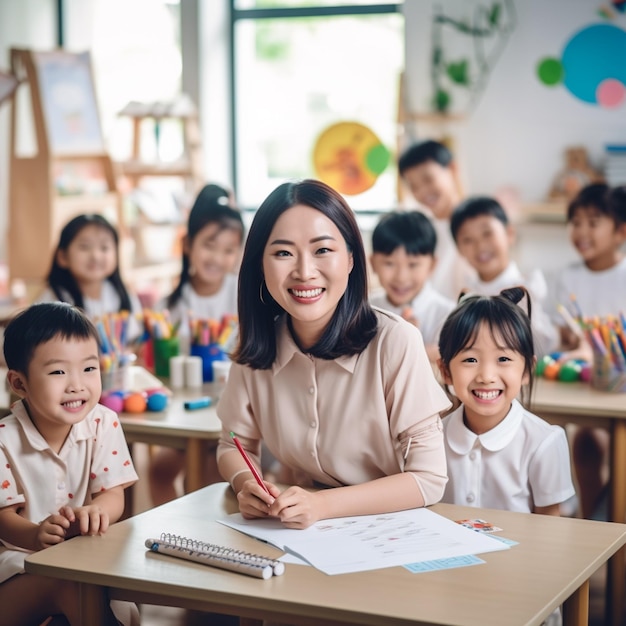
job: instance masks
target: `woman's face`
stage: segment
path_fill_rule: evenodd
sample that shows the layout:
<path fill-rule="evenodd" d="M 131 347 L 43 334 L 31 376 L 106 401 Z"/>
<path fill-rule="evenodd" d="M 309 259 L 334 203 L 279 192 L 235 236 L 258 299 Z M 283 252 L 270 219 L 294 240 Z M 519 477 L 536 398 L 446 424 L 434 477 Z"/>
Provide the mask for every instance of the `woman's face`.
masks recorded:
<path fill-rule="evenodd" d="M 353 267 L 353 257 L 344 239 L 336 225 L 320 211 L 304 205 L 296 205 L 283 213 L 276 222 L 265 247 L 263 258 L 263 273 L 268 290 L 274 299 L 291 317 L 293 330 L 303 348 L 312 347 L 322 335 L 347 287 L 349 275 Z"/>

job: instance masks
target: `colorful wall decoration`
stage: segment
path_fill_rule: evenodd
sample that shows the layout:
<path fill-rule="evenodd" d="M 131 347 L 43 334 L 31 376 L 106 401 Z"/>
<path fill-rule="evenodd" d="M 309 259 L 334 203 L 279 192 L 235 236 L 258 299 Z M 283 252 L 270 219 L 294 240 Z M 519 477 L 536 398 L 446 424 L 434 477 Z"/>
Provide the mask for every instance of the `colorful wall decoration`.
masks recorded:
<path fill-rule="evenodd" d="M 626 99 L 626 31 L 616 24 L 606 22 L 589 25 L 574 33 L 565 44 L 560 58 L 542 58 L 537 67 L 538 78 L 545 86 L 552 87 L 561 84 L 576 98 L 586 103 L 609 109 L 620 107 Z M 603 6 L 598 11 L 599 15 L 612 19 L 616 16 L 609 8 Z M 614 2 L 613 8 L 623 13 L 626 2 Z"/>

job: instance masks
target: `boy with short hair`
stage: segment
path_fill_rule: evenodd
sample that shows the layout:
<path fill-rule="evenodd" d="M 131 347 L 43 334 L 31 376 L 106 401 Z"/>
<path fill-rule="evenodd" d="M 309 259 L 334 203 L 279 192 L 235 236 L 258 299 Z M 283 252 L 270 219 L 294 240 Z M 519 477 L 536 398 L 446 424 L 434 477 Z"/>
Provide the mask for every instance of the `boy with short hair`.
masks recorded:
<path fill-rule="evenodd" d="M 580 312 L 586 317 L 603 317 L 626 312 L 626 258 L 623 247 L 626 240 L 626 186 L 619 186 L 612 189 L 604 183 L 594 183 L 583 188 L 568 206 L 567 219 L 570 239 L 582 259 L 562 269 L 557 276 L 555 286 L 555 316 L 557 304 L 569 308 L 571 295 L 575 297 Z M 608 458 L 609 441 L 608 434 L 604 429 L 578 428 L 574 437 L 573 448 L 573 460 L 580 493 L 581 513 L 584 518 L 595 517 L 606 520 L 606 514 L 600 510 L 606 490 L 604 471 Z M 561 326 L 562 346 L 569 350 L 562 355 L 561 360 L 576 357 L 592 360 L 592 350 L 586 341 L 581 341 L 581 337 L 563 326 L 563 320 L 555 317 Z"/>
<path fill-rule="evenodd" d="M 7 379 L 11 388 L 21 399 L 12 406 L 11 413 L 0 421 L 0 601 L 5 624 L 39 624 L 51 616 L 64 616 L 70 626 L 81 624 L 77 587 L 72 583 L 24 573 L 24 561 L 27 554 L 62 542 L 76 535 L 98 535 L 106 532 L 109 525 L 119 519 L 124 509 L 124 489 L 135 482 L 137 478 L 117 414 L 98 403 L 101 393 L 98 332 L 82 311 L 66 303 L 44 303 L 34 305 L 20 313 L 7 325 L 4 338 L 4 355 L 9 370 Z M 137 623 L 138 614 L 135 605 L 116 603 L 116 617 L 107 605 L 106 624 Z"/>
<path fill-rule="evenodd" d="M 371 297 L 369 302 L 376 306 L 397 313 L 418 327 L 422 334 L 430 361 L 435 363 L 439 356 L 438 347 L 439 333 L 447 315 L 454 309 L 456 303 L 438 292 L 431 284 L 430 277 L 436 264 L 435 251 L 437 243 L 437 237 L 434 227 L 427 216 L 417 211 L 403 212 L 398 211 L 388 213 L 381 218 L 372 235 L 372 252 L 370 263 L 382 287 L 382 292 Z"/>
<path fill-rule="evenodd" d="M 453 210 L 462 199 L 461 187 L 459 181 L 457 166 L 452 153 L 444 144 L 433 140 L 425 140 L 409 147 L 399 158 L 398 169 L 400 176 L 417 202 L 431 213 L 438 240 L 437 258 L 438 262 L 431 278 L 434 287 L 442 294 L 455 301 L 466 286 L 466 282 L 473 277 L 473 271 L 459 254 L 450 233 L 449 222 Z"/>
<path fill-rule="evenodd" d="M 590 317 L 598 316 L 617 315 L 620 311 L 626 313 L 626 258 L 622 247 L 626 240 L 626 185 L 612 189 L 602 182 L 585 186 L 570 203 L 567 212 L 568 229 L 571 242 L 581 257 L 580 261 L 570 264 L 559 272 L 556 278 L 554 319 L 558 321 L 561 328 L 562 346 L 570 348 L 579 348 L 580 336 L 571 333 L 560 318 L 556 316 L 558 303 L 570 309 L 570 299 L 573 295 L 583 315 Z"/>
<path fill-rule="evenodd" d="M 515 239 L 514 230 L 503 208 L 495 199 L 485 196 L 476 196 L 463 201 L 453 212 L 450 224 L 452 235 L 460 253 L 477 272 L 477 278 L 466 285 L 471 293 L 488 296 L 496 295 L 504 289 L 516 286 L 524 286 L 531 295 L 531 318 L 536 351 L 539 357 L 554 351 L 558 344 L 558 331 L 543 307 L 548 292 L 545 279 L 541 270 L 536 270 L 528 277 L 524 276 L 517 265 L 510 257 L 510 249 Z"/>

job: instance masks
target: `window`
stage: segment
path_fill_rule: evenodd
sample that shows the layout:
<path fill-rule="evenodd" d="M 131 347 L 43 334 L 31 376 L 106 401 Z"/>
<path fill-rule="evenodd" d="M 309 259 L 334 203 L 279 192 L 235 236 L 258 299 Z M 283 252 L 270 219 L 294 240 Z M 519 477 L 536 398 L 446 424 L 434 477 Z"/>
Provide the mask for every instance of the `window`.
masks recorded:
<path fill-rule="evenodd" d="M 353 208 L 385 210 L 393 206 L 396 198 L 395 148 L 396 144 L 399 78 L 404 66 L 404 21 L 399 3 L 381 2 L 374 4 L 352 0 L 339 6 L 328 1 L 284 0 L 232 0 L 234 77 L 234 180 L 238 203 L 243 207 L 256 207 L 270 191 L 285 180 L 318 176 L 313 161 L 314 148 L 321 133 L 337 122 L 356 122 L 370 128 L 389 153 L 389 163 L 369 190 L 346 197 Z M 342 147 L 338 136 L 337 149 Z"/>

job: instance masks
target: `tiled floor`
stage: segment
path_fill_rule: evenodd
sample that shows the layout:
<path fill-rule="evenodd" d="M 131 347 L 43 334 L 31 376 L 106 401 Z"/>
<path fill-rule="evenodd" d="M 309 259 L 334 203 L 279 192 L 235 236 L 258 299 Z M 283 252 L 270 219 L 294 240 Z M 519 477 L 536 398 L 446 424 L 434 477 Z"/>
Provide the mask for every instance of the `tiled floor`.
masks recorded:
<path fill-rule="evenodd" d="M 141 626 L 236 626 L 237 621 L 229 617 L 194 613 L 188 614 L 180 609 L 156 606 L 142 606 L 141 610 L 142 618 Z M 602 567 L 592 578 L 590 586 L 590 615 L 589 626 L 604 626 L 604 589 L 606 577 L 606 567 Z M 147 485 L 146 469 L 148 456 L 147 447 L 140 444 L 135 444 L 133 451 L 136 467 L 140 477 L 140 488 L 136 489 L 135 502 L 135 513 L 141 512 L 150 506 L 149 498 L 146 490 L 141 488 L 141 485 Z M 626 619 L 623 624 L 626 626 Z"/>

